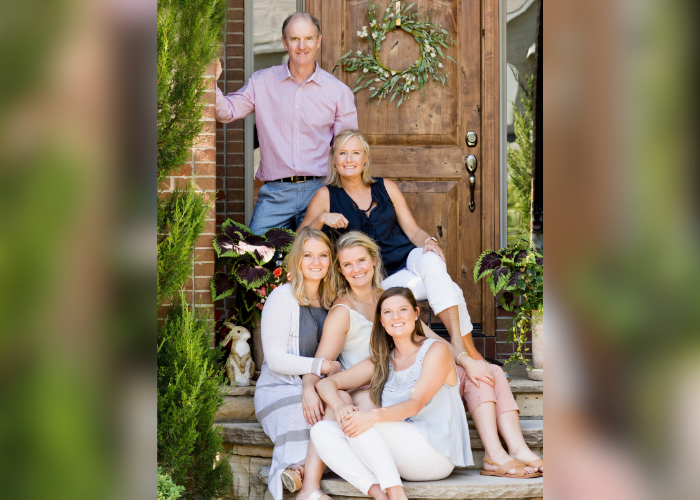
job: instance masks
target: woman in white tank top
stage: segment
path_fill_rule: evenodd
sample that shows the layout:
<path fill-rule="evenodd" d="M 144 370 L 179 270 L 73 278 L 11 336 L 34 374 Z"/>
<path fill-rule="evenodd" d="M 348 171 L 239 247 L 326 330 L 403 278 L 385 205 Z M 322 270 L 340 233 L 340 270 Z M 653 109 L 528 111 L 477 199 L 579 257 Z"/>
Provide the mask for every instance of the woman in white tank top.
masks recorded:
<path fill-rule="evenodd" d="M 361 491 L 377 499 L 406 499 L 401 478 L 416 481 L 438 480 L 447 477 L 455 467 L 473 464 L 466 418 L 459 394 L 459 382 L 454 364 L 446 344 L 424 336 L 415 299 L 410 289 L 397 287 L 384 292 L 379 299 L 371 340 L 371 358 L 363 360 L 351 368 L 318 383 L 318 393 L 335 411 L 336 421 L 323 421 L 312 427 L 311 435 L 316 450 L 323 461 L 335 472 Z M 371 400 L 379 407 L 366 411 L 357 411 L 353 405 L 345 404 L 337 389 L 351 389 L 371 382 Z"/>

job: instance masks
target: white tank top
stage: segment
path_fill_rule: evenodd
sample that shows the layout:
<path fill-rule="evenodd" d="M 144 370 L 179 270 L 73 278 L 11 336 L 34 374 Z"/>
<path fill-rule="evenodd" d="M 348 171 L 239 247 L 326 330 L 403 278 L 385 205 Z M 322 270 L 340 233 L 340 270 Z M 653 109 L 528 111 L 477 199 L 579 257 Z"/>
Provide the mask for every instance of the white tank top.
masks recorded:
<path fill-rule="evenodd" d="M 369 346 L 373 323 L 365 318 L 365 316 L 344 304 L 336 304 L 333 308 L 339 306 L 346 307 L 350 313 L 350 326 L 348 330 L 343 348 L 339 355 L 338 359 L 344 369 L 348 369 L 363 360 L 370 357 Z"/>
<path fill-rule="evenodd" d="M 463 404 L 459 395 L 459 381 L 453 386 L 443 383 L 438 391 L 424 407 L 413 417 L 405 420 L 415 425 L 417 429 L 438 452 L 448 457 L 454 466 L 463 467 L 474 464 L 470 444 L 469 431 Z M 432 344 L 439 341 L 432 339 L 426 339 L 417 354 L 415 362 L 409 368 L 396 372 L 393 366 L 393 350 L 392 355 L 391 372 L 382 392 L 382 407 L 390 406 L 407 400 L 421 373 L 424 357 Z"/>

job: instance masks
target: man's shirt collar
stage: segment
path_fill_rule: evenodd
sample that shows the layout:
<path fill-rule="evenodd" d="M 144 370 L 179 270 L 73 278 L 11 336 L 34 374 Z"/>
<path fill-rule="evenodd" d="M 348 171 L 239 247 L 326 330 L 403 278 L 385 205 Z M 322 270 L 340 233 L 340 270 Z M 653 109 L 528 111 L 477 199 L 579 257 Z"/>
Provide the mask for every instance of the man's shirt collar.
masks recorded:
<path fill-rule="evenodd" d="M 279 77 L 279 81 L 281 82 L 289 78 L 296 81 L 292 76 L 289 67 L 289 62 L 283 63 L 284 70 L 280 72 Z M 318 72 L 319 66 L 315 60 L 315 68 L 314 72 L 306 81 L 301 84 L 302 85 L 308 82 L 314 81 L 318 84 L 315 79 Z"/>

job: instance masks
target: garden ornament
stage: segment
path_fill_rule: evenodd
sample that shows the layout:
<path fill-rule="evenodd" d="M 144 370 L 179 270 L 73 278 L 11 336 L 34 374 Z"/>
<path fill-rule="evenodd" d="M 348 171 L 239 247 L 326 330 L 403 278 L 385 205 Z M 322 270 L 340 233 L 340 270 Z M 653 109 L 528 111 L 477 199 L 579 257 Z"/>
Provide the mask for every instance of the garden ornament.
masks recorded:
<path fill-rule="evenodd" d="M 252 358 L 250 347 L 247 341 L 251 336 L 250 332 L 245 328 L 241 326 L 236 326 L 226 321 L 223 325 L 231 330 L 221 344 L 223 347 L 230 341 L 232 342 L 230 354 L 226 362 L 226 371 L 230 381 L 231 386 L 248 386 L 252 385 L 252 379 L 255 368 L 255 364 Z"/>

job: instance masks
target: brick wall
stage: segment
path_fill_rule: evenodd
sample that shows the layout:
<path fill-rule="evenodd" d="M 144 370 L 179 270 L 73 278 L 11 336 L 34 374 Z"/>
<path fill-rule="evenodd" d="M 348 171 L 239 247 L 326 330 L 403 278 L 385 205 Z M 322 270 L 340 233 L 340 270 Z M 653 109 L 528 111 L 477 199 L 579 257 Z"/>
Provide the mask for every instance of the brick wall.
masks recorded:
<path fill-rule="evenodd" d="M 513 322 L 514 312 L 510 312 L 497 305 L 500 304 L 500 298 L 499 296 L 496 309 L 496 334 L 495 338 L 492 337 L 494 343 L 495 359 L 503 362 L 509 358 L 514 352 L 514 343 L 506 341 L 509 331 L 512 327 Z M 524 345 L 523 349 L 529 349 L 528 351 L 524 351 L 523 354 L 526 360 L 532 361 L 532 334 L 529 330 L 527 333 L 527 340 Z"/>
<path fill-rule="evenodd" d="M 210 63 L 204 77 L 210 80 L 204 99 L 205 104 L 203 114 L 204 126 L 202 132 L 191 149 L 188 161 L 172 173 L 159 187 L 160 191 L 166 193 L 178 187 L 184 188 L 189 180 L 194 180 L 198 188 L 209 195 L 210 199 L 214 201 L 216 185 L 216 127 L 214 105 L 215 98 L 214 75 L 215 65 Z M 187 300 L 199 307 L 208 308 L 213 317 L 214 309 L 210 288 L 210 281 L 214 271 L 214 258 L 215 252 L 212 246 L 212 240 L 215 231 L 216 213 L 214 207 L 207 215 L 204 229 L 195 245 L 193 268 L 193 275 L 186 284 L 184 288 L 187 292 Z"/>
<path fill-rule="evenodd" d="M 228 218 L 244 224 L 244 139 L 243 120 L 238 120 L 227 124 L 216 123 L 216 187 L 217 191 L 216 204 L 216 232 L 220 231 L 221 224 Z M 222 66 L 224 70 L 217 84 L 224 94 L 236 91 L 244 85 L 244 0 L 228 0 L 228 13 L 225 44 L 222 48 Z M 216 302 L 216 317 L 228 317 L 227 306 L 228 299 Z"/>

